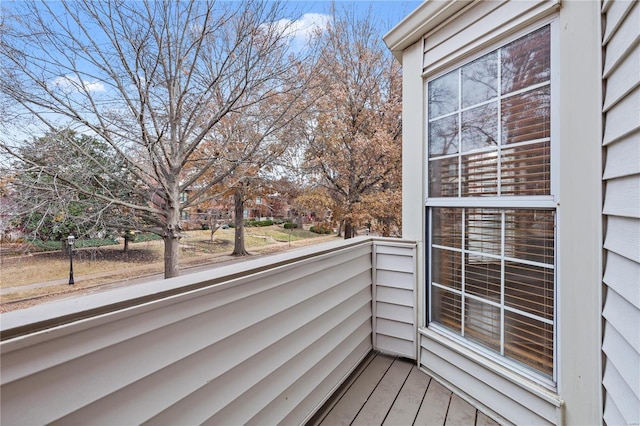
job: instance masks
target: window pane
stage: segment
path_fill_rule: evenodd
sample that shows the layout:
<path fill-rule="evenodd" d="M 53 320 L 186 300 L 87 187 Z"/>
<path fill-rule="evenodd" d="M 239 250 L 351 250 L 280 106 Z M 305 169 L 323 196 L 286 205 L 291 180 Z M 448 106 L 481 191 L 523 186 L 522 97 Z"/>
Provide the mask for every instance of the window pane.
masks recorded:
<path fill-rule="evenodd" d="M 432 281 L 443 286 L 459 290 L 461 289 L 461 254 L 453 251 L 436 248 L 432 248 L 431 258 L 432 264 Z"/>
<path fill-rule="evenodd" d="M 465 257 L 465 292 L 496 302 L 501 302 L 501 261 L 490 258 L 467 254 Z"/>
<path fill-rule="evenodd" d="M 502 143 L 507 144 L 530 141 L 538 139 L 550 137 L 550 88 L 547 86 L 503 99 L 502 104 Z"/>
<path fill-rule="evenodd" d="M 461 152 L 466 152 L 471 150 L 497 146 L 498 134 L 498 106 L 496 101 L 491 103 L 462 112 L 461 141 Z"/>
<path fill-rule="evenodd" d="M 458 158 L 456 157 L 437 160 L 429 161 L 429 197 L 458 197 Z"/>
<path fill-rule="evenodd" d="M 505 241 L 505 256 L 553 265 L 554 261 L 554 211 L 546 210 L 512 210 L 506 212 L 505 219 L 505 226 L 506 230 Z"/>
<path fill-rule="evenodd" d="M 501 48 L 501 93 L 505 94 L 528 87 L 529 86 L 550 80 L 550 27 L 546 26 Z"/>
<path fill-rule="evenodd" d="M 432 230 L 432 242 L 434 245 L 438 245 L 457 248 L 461 248 L 462 234 L 462 209 L 450 208 L 432 208 L 432 221 L 433 225 Z"/>
<path fill-rule="evenodd" d="M 505 311 L 505 342 L 504 351 L 505 355 L 537 370 L 551 377 L 553 374 L 553 325 L 544 323 L 509 311 Z"/>
<path fill-rule="evenodd" d="M 458 152 L 458 135 L 459 131 L 458 124 L 458 115 L 452 115 L 432 122 L 429 126 L 429 158 L 450 154 L 454 154 Z"/>
<path fill-rule="evenodd" d="M 474 154 L 466 155 L 462 156 L 462 196 L 493 196 L 497 195 L 498 186 L 497 171 L 497 151 L 490 151 Z"/>
<path fill-rule="evenodd" d="M 467 250 L 482 253 L 487 253 L 497 255 L 501 255 L 501 214 L 499 211 L 490 209 L 466 209 L 465 224 L 465 245 Z"/>
<path fill-rule="evenodd" d="M 502 150 L 501 171 L 501 191 L 502 195 L 546 195 L 550 194 L 550 142 L 542 142 L 540 143 L 530 144 Z"/>
<path fill-rule="evenodd" d="M 461 317 L 462 313 L 461 296 L 452 292 L 447 291 L 433 286 L 431 294 L 432 296 L 434 309 L 432 311 L 432 320 L 457 333 L 461 333 Z"/>
<path fill-rule="evenodd" d="M 505 305 L 552 321 L 554 312 L 554 273 L 553 269 L 516 263 L 517 262 L 506 262 L 505 267 Z"/>
<path fill-rule="evenodd" d="M 469 339 L 488 347 L 496 351 L 500 351 L 500 337 L 501 333 L 500 314 L 500 308 L 479 301 L 474 299 L 465 299 L 465 327 L 464 336 Z"/>
<path fill-rule="evenodd" d="M 458 101 L 459 97 L 458 90 L 458 71 L 453 71 L 428 83 L 428 102 L 429 118 L 434 118 L 456 111 L 458 107 Z"/>
<path fill-rule="evenodd" d="M 462 67 L 461 72 L 462 94 L 462 109 L 497 97 L 498 93 L 498 57 L 497 50 Z"/>

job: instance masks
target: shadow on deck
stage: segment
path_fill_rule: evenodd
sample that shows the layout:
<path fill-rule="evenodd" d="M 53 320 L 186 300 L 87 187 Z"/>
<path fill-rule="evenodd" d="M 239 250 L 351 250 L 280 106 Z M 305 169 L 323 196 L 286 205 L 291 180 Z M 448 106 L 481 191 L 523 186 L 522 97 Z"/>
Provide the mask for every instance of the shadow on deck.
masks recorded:
<path fill-rule="evenodd" d="M 402 358 L 371 352 L 361 364 L 307 424 L 331 426 L 338 425 L 496 425 L 498 424 L 418 369 L 413 361 Z"/>

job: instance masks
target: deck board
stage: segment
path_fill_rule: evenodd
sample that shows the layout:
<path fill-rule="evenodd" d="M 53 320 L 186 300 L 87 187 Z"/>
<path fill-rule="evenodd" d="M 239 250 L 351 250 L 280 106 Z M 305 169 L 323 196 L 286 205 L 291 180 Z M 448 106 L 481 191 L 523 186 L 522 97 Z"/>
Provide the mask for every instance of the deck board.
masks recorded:
<path fill-rule="evenodd" d="M 424 399 L 417 416 L 415 424 L 441 426 L 443 426 L 445 422 L 452 393 L 447 389 L 435 380 L 431 379 Z"/>
<path fill-rule="evenodd" d="M 357 415 L 375 389 L 381 379 L 389 368 L 393 361 L 391 357 L 376 356 L 359 376 L 349 389 L 335 405 L 320 424 L 325 426 L 342 425 L 349 425 Z"/>
<path fill-rule="evenodd" d="M 362 408 L 351 425 L 364 426 L 375 424 L 382 424 L 387 415 L 391 409 L 407 378 L 412 369 L 413 365 L 406 360 L 395 359 L 389 369 Z"/>
<path fill-rule="evenodd" d="M 430 381 L 430 377 L 413 367 L 405 384 L 402 388 L 396 400 L 383 423 L 386 426 L 413 424 L 423 401 Z"/>
<path fill-rule="evenodd" d="M 418 369 L 413 361 L 377 353 L 367 358 L 361 367 L 357 369 L 328 403 L 316 413 L 308 425 L 323 425 L 327 426 L 340 425 L 414 425 L 453 426 L 462 425 L 491 426 L 498 425 L 492 419 L 476 409 L 470 404 Z"/>
<path fill-rule="evenodd" d="M 452 394 L 446 419 L 445 426 L 463 426 L 475 424 L 477 410 L 467 402 L 460 398 L 459 396 Z"/>

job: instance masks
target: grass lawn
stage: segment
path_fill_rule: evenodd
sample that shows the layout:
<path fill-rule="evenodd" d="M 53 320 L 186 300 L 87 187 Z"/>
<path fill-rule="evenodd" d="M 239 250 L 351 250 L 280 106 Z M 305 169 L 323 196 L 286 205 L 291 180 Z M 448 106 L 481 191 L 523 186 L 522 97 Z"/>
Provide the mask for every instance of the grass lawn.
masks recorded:
<path fill-rule="evenodd" d="M 129 243 L 129 253 L 123 253 L 123 244 L 90 248 L 82 248 L 74 251 L 73 267 L 76 284 L 72 287 L 62 283 L 32 289 L 26 288 L 20 291 L 2 294 L 2 304 L 27 298 L 41 296 L 54 293 L 75 291 L 95 286 L 163 272 L 163 242 L 157 240 Z M 69 276 L 69 258 L 59 251 L 1 258 L 0 288 L 10 288 L 60 280 L 67 280 Z M 229 255 L 233 251 L 234 229 L 218 229 L 211 242 L 209 230 L 187 231 L 181 240 L 180 267 L 209 263 L 222 256 Z M 286 230 L 279 226 L 275 225 L 267 227 L 245 227 L 245 247 L 250 254 L 262 254 L 283 250 L 292 247 L 326 241 L 328 237 L 303 230 Z"/>

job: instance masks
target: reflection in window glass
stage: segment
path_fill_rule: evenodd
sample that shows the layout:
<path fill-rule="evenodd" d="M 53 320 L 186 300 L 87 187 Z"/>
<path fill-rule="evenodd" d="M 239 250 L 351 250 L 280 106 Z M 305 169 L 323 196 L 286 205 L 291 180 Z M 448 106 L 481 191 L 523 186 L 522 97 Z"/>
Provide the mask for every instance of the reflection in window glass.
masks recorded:
<path fill-rule="evenodd" d="M 462 102 L 462 108 L 477 104 L 498 97 L 498 59 L 497 52 L 492 52 L 466 65 L 461 68 Z"/>
<path fill-rule="evenodd" d="M 466 152 L 471 150 L 497 146 L 498 134 L 498 105 L 496 101 L 492 103 L 471 109 L 462 112 L 461 141 L 461 152 Z"/>
<path fill-rule="evenodd" d="M 458 108 L 458 73 L 454 71 L 436 79 L 429 83 L 428 98 L 428 102 L 429 118 L 435 118 L 456 111 Z"/>
<path fill-rule="evenodd" d="M 462 168 L 461 173 L 461 196 L 493 196 L 497 195 L 498 185 L 497 166 L 498 160 L 497 151 L 493 150 L 461 156 L 461 163 Z"/>
<path fill-rule="evenodd" d="M 539 89 L 532 90 L 518 95 L 508 97 L 502 100 L 501 111 L 502 144 L 506 144 L 522 142 L 550 137 L 550 89 L 548 85 Z"/>
<path fill-rule="evenodd" d="M 506 149 L 502 149 L 501 164 L 501 195 L 546 195 L 550 193 L 550 183 L 551 179 L 550 166 L 550 146 L 549 142 L 542 142 L 538 143 L 522 145 Z"/>
<path fill-rule="evenodd" d="M 459 175 L 458 172 L 458 157 L 451 157 L 438 160 L 430 161 L 429 168 L 429 193 L 431 197 L 458 197 L 458 192 Z"/>
<path fill-rule="evenodd" d="M 550 79 L 551 64 L 550 57 L 550 27 L 546 26 L 525 36 L 507 45 L 501 49 L 501 92 L 505 94 L 525 88 L 529 86 L 545 82 Z"/>
<path fill-rule="evenodd" d="M 553 265 L 554 257 L 554 226 L 555 216 L 553 211 L 545 210 L 510 210 L 505 213 L 505 255 L 518 258 L 549 265 Z"/>
<path fill-rule="evenodd" d="M 432 211 L 432 224 L 433 222 L 432 244 L 456 248 L 461 248 L 462 235 L 461 218 L 461 210 L 453 208 L 434 208 Z"/>
<path fill-rule="evenodd" d="M 430 125 L 429 132 L 429 148 L 430 156 L 438 156 L 450 154 L 454 154 L 458 152 L 458 135 L 459 131 L 458 126 L 458 119 L 457 115 L 453 115 L 433 121 Z"/>

